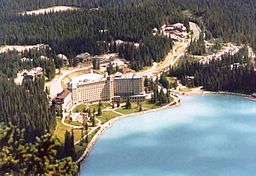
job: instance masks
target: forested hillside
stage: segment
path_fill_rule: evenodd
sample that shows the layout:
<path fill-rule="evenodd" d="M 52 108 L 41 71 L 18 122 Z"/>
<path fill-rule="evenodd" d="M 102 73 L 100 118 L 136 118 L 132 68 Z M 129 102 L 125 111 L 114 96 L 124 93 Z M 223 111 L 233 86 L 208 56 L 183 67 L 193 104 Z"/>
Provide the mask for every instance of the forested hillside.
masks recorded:
<path fill-rule="evenodd" d="M 153 6 L 149 5 L 137 6 L 132 7 L 128 6 L 116 6 L 103 8 L 91 11 L 85 8 L 75 12 L 55 13 L 46 15 L 32 16 L 19 16 L 19 15 L 7 17 L 2 23 L 0 27 L 0 44 L 33 44 L 44 43 L 49 44 L 54 54 L 62 53 L 66 55 L 71 59 L 70 63 L 73 64 L 72 59 L 78 54 L 84 52 L 88 52 L 92 54 L 102 54 L 110 51 L 109 47 L 109 43 L 118 39 L 128 42 L 139 42 L 143 48 L 143 44 L 148 45 L 147 41 L 151 40 L 151 47 L 153 47 L 150 54 L 144 49 L 140 47 L 140 57 L 136 58 L 127 58 L 128 60 L 135 60 L 130 66 L 135 69 L 140 69 L 146 66 L 150 66 L 153 61 L 160 61 L 172 46 L 171 40 L 167 43 L 159 37 L 152 37 L 152 29 L 155 27 L 159 27 L 164 23 L 184 22 L 184 17 L 179 9 L 172 3 L 165 5 L 157 5 Z M 159 44 L 164 47 L 155 47 Z M 161 51 L 155 51 L 159 49 Z"/>
<path fill-rule="evenodd" d="M 77 53 L 88 52 L 92 54 L 101 54 L 110 51 L 107 44 L 116 39 L 133 42 L 142 42 L 152 37 L 152 28 L 161 26 L 164 23 L 183 22 L 185 18 L 184 14 L 199 23 L 201 27 L 205 26 L 207 37 L 220 37 L 227 41 L 231 41 L 241 43 L 248 43 L 256 50 L 256 27 L 255 23 L 256 7 L 256 2 L 253 0 L 228 0 L 224 1 L 220 0 L 143 0 L 135 0 L 131 1 L 125 0 L 54 0 L 39 0 L 35 1 L 29 0 L 9 0 L 0 2 L 1 15 L 0 16 L 0 44 L 33 44 L 44 43 L 49 44 L 55 54 L 62 53 L 67 55 L 71 60 Z M 21 16 L 17 14 L 23 11 L 53 6 L 54 5 L 68 5 L 80 7 L 79 11 L 56 13 L 46 15 L 32 16 Z M 135 62 L 140 66 L 132 68 L 137 69 L 146 66 L 154 60 L 159 60 L 159 58 L 138 57 Z M 100 7 L 96 10 L 88 10 L 95 7 Z M 148 55 L 143 52 L 141 56 Z M 184 13 L 185 10 L 190 13 Z M 133 61 L 133 58 L 128 59 Z"/>
<path fill-rule="evenodd" d="M 51 55 L 49 48 L 44 48 L 42 49 L 32 49 L 21 53 L 14 51 L 9 52 L 0 54 L 0 61 L 1 59 L 0 66 L 0 76 L 6 76 L 9 78 L 15 78 L 18 72 L 24 69 L 31 69 L 35 67 L 42 67 L 44 71 L 43 71 L 45 76 L 50 80 L 55 76 L 55 67 L 59 68 L 58 59 Z"/>
<path fill-rule="evenodd" d="M 250 43 L 256 50 L 256 26 L 255 22 L 256 10 L 256 0 L 224 0 L 226 1 L 220 0 L 174 0 L 176 4 L 185 10 L 189 8 L 196 18 L 203 23 L 206 29 L 210 31 L 213 37 L 221 37 L 227 41 L 233 41 L 243 43 Z"/>
<path fill-rule="evenodd" d="M 55 118 L 55 110 L 54 105 L 49 106 L 49 101 L 44 90 L 44 82 L 41 78 L 35 81 L 28 80 L 21 86 L 16 86 L 13 82 L 6 79 L 0 78 L 0 122 L 3 122 L 5 124 L 9 124 L 9 123 L 13 124 L 25 129 L 26 139 L 31 142 L 37 136 L 43 135 L 47 132 L 52 132 L 55 128 L 56 123 Z"/>
<path fill-rule="evenodd" d="M 25 141 L 24 135 L 24 131 L 18 128 L 11 125 L 10 126 L 0 125 L 0 175 L 75 175 L 78 171 L 78 167 L 76 163 L 72 161 L 72 157 L 61 157 L 59 153 L 61 145 L 57 139 L 50 134 L 46 134 L 41 136 L 36 139 L 34 143 L 29 143 Z"/>
<path fill-rule="evenodd" d="M 197 22 L 202 26 L 204 26 L 208 36 L 220 37 L 227 41 L 232 41 L 240 43 L 247 43 L 256 48 L 256 27 L 255 23 L 256 3 L 254 0 L 203 0 L 135 0 L 131 1 L 125 0 L 99 0 L 95 1 L 91 0 L 22 0 L 8 0 L 0 2 L 0 44 L 34 44 L 43 43 L 48 44 L 52 49 L 45 54 L 51 58 L 47 61 L 43 61 L 39 59 L 39 55 L 31 54 L 31 52 L 19 54 L 15 53 L 2 54 L 0 57 L 1 60 L 0 69 L 2 77 L 14 77 L 19 70 L 38 66 L 42 66 L 50 79 L 54 76 L 54 67 L 58 67 L 58 62 L 54 56 L 59 53 L 66 54 L 73 65 L 72 60 L 77 53 L 88 52 L 92 54 L 100 54 L 108 52 L 118 52 L 123 57 L 130 61 L 130 67 L 136 70 L 142 69 L 143 67 L 152 65 L 152 61 L 161 61 L 172 46 L 172 41 L 168 38 L 152 35 L 152 29 L 155 27 L 159 28 L 162 24 L 166 23 L 183 22 L 187 17 Z M 7 88 L 2 88 L 2 96 L 9 95 L 0 103 L 5 103 L 0 112 L 5 114 L 1 118 L 7 117 L 15 119 L 17 115 L 9 113 L 14 111 L 21 112 L 16 109 L 20 106 L 12 102 L 14 106 L 10 107 L 10 101 L 7 97 L 16 97 L 15 94 L 20 94 L 19 98 L 24 97 L 28 91 L 24 88 L 16 86 L 6 80 L 1 79 L 1 86 L 5 85 Z M 17 14 L 26 10 L 32 10 L 40 8 L 53 6 L 54 5 L 68 5 L 80 7 L 79 11 L 56 13 L 34 16 L 24 16 Z M 46 96 L 42 92 L 42 88 L 37 87 L 40 91 L 32 91 L 31 87 L 27 88 L 33 96 L 39 96 L 33 100 L 38 101 L 41 94 L 46 101 Z M 28 108 L 28 112 L 33 109 L 37 109 L 36 103 L 33 105 L 23 99 L 19 102 Z M 28 123 L 23 119 L 34 119 L 29 113 L 20 118 L 23 128 L 34 120 Z M 25 63 L 20 61 L 20 57 L 30 57 L 34 62 Z M 119 46 L 116 45 L 114 41 L 118 39 L 129 42 Z M 208 69 L 210 69 L 212 64 L 217 67 L 219 63 L 211 63 Z M 49 118 L 39 114 L 38 118 Z M 41 107 L 48 108 L 47 102 Z M 96 10 L 88 10 L 96 7 L 100 7 Z M 203 69 L 206 66 L 200 65 L 198 67 Z M 200 51 L 196 48 L 191 48 L 191 50 Z M 135 41 L 139 46 L 134 45 Z M 42 123 L 39 119 L 38 123 Z"/>
<path fill-rule="evenodd" d="M 256 0 L 250 0 L 0 0 L 0 45 L 23 45 L 46 44 L 50 47 L 40 50 L 32 50 L 19 53 L 15 51 L 0 54 L 0 122 L 11 127 L 0 126 L 0 159 L 7 161 L 0 163 L 0 173 L 31 175 L 37 175 L 43 173 L 50 176 L 56 173 L 74 175 L 77 169 L 76 164 L 71 162 L 71 158 L 60 159 L 75 152 L 69 148 L 74 149 L 74 140 L 73 135 L 65 135 L 72 140 L 66 140 L 64 150 L 60 148 L 57 140 L 53 138 L 51 134 L 56 125 L 55 114 L 55 104 L 50 102 L 44 89 L 44 79 L 40 78 L 34 80 L 26 79 L 21 87 L 13 83 L 13 79 L 20 70 L 39 66 L 43 68 L 44 75 L 51 79 L 55 76 L 55 68 L 59 68 L 63 65 L 56 55 L 60 53 L 68 57 L 70 66 L 77 66 L 75 56 L 86 51 L 93 55 L 115 52 L 130 62 L 130 67 L 135 70 L 139 70 L 146 66 L 151 66 L 153 62 L 160 62 L 173 46 L 173 42 L 170 38 L 157 35 L 153 36 L 152 28 L 159 28 L 164 24 L 168 24 L 190 20 L 196 22 L 202 29 L 199 41 L 191 41 L 191 45 L 188 49 L 190 53 L 203 55 L 205 51 L 204 33 L 207 39 L 213 38 L 221 38 L 225 41 L 247 44 L 251 46 L 256 50 Z M 208 90 L 222 90 L 250 94 L 256 91 L 256 73 L 250 64 L 250 60 L 246 49 L 242 49 L 235 55 L 226 55 L 220 60 L 212 61 L 206 64 L 186 60 L 169 72 L 170 76 L 176 76 L 186 85 L 186 76 L 194 76 L 194 86 L 202 86 Z M 60 5 L 78 7 L 80 10 L 36 15 L 20 15 L 21 12 Z M 159 96 L 163 104 L 167 100 L 162 89 L 157 97 L 153 97 L 152 101 L 155 103 Z M 159 83 L 168 87 L 166 79 L 162 76 Z M 121 40 L 122 44 L 116 44 L 116 40 Z M 22 160 L 15 160 L 18 156 Z M 19 129 L 25 129 L 24 133 Z M 4 150 L 9 147 L 10 151 Z M 42 55 L 47 57 L 42 59 Z M 157 86 L 155 90 L 158 94 Z M 62 155 L 57 155 L 56 151 Z M 38 136 L 42 137 L 36 140 Z"/>
<path fill-rule="evenodd" d="M 188 76 L 194 76 L 194 86 L 203 86 L 204 89 L 212 91 L 225 91 L 243 93 L 247 94 L 251 94 L 255 92 L 256 88 L 256 73 L 250 63 L 247 50 L 244 48 L 234 55 L 225 55 L 219 60 L 213 60 L 206 64 L 201 63 L 197 62 L 193 62 L 186 60 L 180 63 L 180 65 L 173 69 L 171 69 L 169 75 L 178 77 L 184 85 L 187 85 L 186 78 Z"/>
<path fill-rule="evenodd" d="M 107 8 L 114 7 L 121 9 L 138 9 L 138 13 L 133 14 L 138 18 L 142 18 L 146 20 L 142 15 L 144 14 L 143 10 L 139 12 L 140 8 L 152 8 L 151 12 L 159 13 L 168 11 L 168 15 L 172 15 L 176 11 L 181 9 L 186 11 L 188 8 L 197 19 L 201 19 L 204 24 L 214 37 L 222 37 L 228 40 L 233 40 L 243 42 L 249 41 L 251 42 L 255 41 L 255 26 L 256 2 L 253 0 L 225 0 L 227 1 L 219 0 L 148 0 L 144 1 L 140 0 L 135 0 L 131 1 L 125 0 L 73 0 L 21 0 L 22 1 L 14 0 L 0 1 L 1 17 L 8 17 L 12 16 L 16 13 L 26 10 L 29 10 L 56 5 L 70 5 L 84 8 L 82 14 L 87 12 L 90 7 L 102 7 L 102 11 Z M 1 19 L 1 24 L 6 23 L 10 20 L 14 23 L 22 23 L 24 24 L 18 27 L 26 27 L 29 23 L 23 20 L 18 21 L 8 18 Z M 113 21 L 114 16 L 110 14 L 108 15 L 102 14 L 107 18 Z M 79 24 L 87 23 L 87 20 L 81 20 L 85 17 L 82 16 L 80 20 Z M 62 17 L 61 15 L 59 16 L 51 17 L 55 20 Z M 49 25 L 46 23 L 40 25 L 43 30 L 45 25 Z M 129 21 L 124 21 L 121 16 L 121 21 L 131 24 Z M 95 19 L 96 24 L 102 22 Z M 74 26 L 71 22 L 69 26 Z M 7 34 L 7 38 L 12 37 Z M 110 13 L 108 9 L 106 13 Z M 129 20 L 129 18 L 125 18 L 125 20 Z M 20 30 L 20 34 L 24 33 Z M 49 29 L 54 30 L 59 31 L 56 29 Z M 49 33 L 48 30 L 45 34 Z M 74 21 L 74 17 L 71 17 Z M 64 17 L 63 21 L 66 21 Z M 67 21 L 68 24 L 71 21 Z M 135 27 L 132 24 L 131 27 Z M 56 24 L 58 27 L 58 22 Z"/>

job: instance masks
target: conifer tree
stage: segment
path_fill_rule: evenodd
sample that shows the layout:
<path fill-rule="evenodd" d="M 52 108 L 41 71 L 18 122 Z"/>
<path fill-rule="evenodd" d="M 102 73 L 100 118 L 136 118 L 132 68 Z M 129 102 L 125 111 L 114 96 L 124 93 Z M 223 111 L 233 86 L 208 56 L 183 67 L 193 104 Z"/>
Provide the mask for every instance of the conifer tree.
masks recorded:
<path fill-rule="evenodd" d="M 0 175 L 64 175 L 76 175 L 78 168 L 75 162 L 72 161 L 72 158 L 68 157 L 64 158 L 57 158 L 57 152 L 61 146 L 57 139 L 50 134 L 46 134 L 40 137 L 37 137 L 34 144 L 25 142 L 25 131 L 13 126 L 5 126 L 1 125 L 0 128 Z"/>

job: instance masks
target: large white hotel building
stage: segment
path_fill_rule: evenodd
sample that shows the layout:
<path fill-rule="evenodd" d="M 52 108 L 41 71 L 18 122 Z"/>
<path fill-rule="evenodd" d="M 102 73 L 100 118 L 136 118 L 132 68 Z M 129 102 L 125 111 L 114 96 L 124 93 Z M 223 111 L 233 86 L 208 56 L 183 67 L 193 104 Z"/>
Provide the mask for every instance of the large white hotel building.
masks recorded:
<path fill-rule="evenodd" d="M 128 97 L 132 101 L 142 101 L 145 99 L 144 84 L 144 77 L 138 74 L 131 74 L 123 75 L 120 73 L 115 73 L 114 77 L 98 75 L 100 74 L 91 73 L 89 74 L 81 75 L 71 80 L 68 87 L 68 90 L 65 90 L 57 96 L 56 101 L 57 99 L 58 104 L 62 105 L 63 111 L 66 111 L 73 105 L 84 102 L 85 103 L 91 103 L 101 101 L 115 101 L 124 102 Z M 71 102 L 73 103 L 68 103 L 64 104 L 66 101 Z M 65 100 L 68 98 L 69 100 Z M 68 106 L 64 105 L 68 104 Z"/>

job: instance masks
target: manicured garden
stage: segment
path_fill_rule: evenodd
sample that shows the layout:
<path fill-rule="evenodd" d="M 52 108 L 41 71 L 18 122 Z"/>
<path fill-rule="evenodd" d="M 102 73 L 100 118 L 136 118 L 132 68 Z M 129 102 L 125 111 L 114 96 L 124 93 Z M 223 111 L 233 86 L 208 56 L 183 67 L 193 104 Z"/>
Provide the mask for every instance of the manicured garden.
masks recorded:
<path fill-rule="evenodd" d="M 110 120 L 119 116 L 120 116 L 120 115 L 114 112 L 110 111 L 105 111 L 99 116 L 97 116 L 97 120 L 98 118 L 102 123 L 103 124 Z"/>

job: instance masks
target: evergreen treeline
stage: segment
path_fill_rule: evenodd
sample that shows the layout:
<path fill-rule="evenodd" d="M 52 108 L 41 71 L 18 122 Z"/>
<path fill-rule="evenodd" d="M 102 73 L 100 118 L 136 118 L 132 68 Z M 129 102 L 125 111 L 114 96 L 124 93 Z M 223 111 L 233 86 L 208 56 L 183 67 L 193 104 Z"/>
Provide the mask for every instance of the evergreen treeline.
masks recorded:
<path fill-rule="evenodd" d="M 100 54 L 108 52 L 112 50 L 108 44 L 118 39 L 128 42 L 134 42 L 141 43 L 140 50 L 135 62 L 139 64 L 138 69 L 146 65 L 151 65 L 151 60 L 159 61 L 166 53 L 166 48 L 170 49 L 170 43 L 166 44 L 162 37 L 152 37 L 152 29 L 155 27 L 160 27 L 164 22 L 169 23 L 180 22 L 184 22 L 184 17 L 178 8 L 172 3 L 163 5 L 161 4 L 151 5 L 131 6 L 129 5 L 122 7 L 115 5 L 111 7 L 102 8 L 98 10 L 88 10 L 83 8 L 79 11 L 59 13 L 53 13 L 45 15 L 31 16 L 23 16 L 15 15 L 4 18 L 1 22 L 0 31 L 0 44 L 33 44 L 44 43 L 49 44 L 54 54 L 63 53 L 70 59 L 71 66 L 75 64 L 73 58 L 78 54 L 84 52 L 88 52 L 92 54 Z M 135 58 L 129 58 L 129 60 L 133 60 Z"/>
<path fill-rule="evenodd" d="M 71 132 L 67 131 L 65 133 L 65 139 L 63 149 L 63 156 L 67 157 L 71 157 L 74 161 L 76 159 L 76 155 L 74 141 L 74 136 L 73 129 Z"/>
<path fill-rule="evenodd" d="M 237 54 L 233 55 L 225 55 L 219 60 L 213 60 L 206 64 L 203 64 L 198 62 L 194 62 L 184 61 L 181 65 L 174 69 L 170 71 L 170 75 L 178 77 L 184 85 L 186 82 L 186 76 L 194 76 L 194 86 L 203 86 L 204 89 L 212 91 L 226 91 L 242 93 L 251 94 L 256 92 L 256 73 L 250 63 L 248 56 L 247 50 L 245 48 L 240 50 Z"/>
<path fill-rule="evenodd" d="M 183 10 L 189 9 L 195 17 L 191 17 L 197 19 L 197 21 L 201 21 L 205 27 L 207 31 L 207 36 L 211 35 L 216 38 L 222 37 L 227 43 L 231 41 L 241 43 L 249 43 L 256 50 L 256 27 L 255 23 L 256 7 L 256 1 L 254 0 L 202 0 L 170 0 L 171 2 L 175 1 L 176 5 L 181 7 Z"/>
<path fill-rule="evenodd" d="M 104 7 L 110 6 L 117 5 L 121 7 L 126 6 L 134 6 L 140 4 L 141 4 L 142 0 L 3 0 L 5 1 L 0 1 L 0 9 L 1 9 L 0 13 L 0 17 L 4 16 L 8 16 L 15 15 L 18 13 L 30 10 L 34 10 L 42 8 L 46 8 L 48 7 L 65 5 L 66 6 L 71 6 L 89 9 L 91 8 Z"/>
<path fill-rule="evenodd" d="M 159 81 L 159 82 L 164 88 L 169 89 L 170 88 L 170 84 L 167 78 L 167 74 L 166 73 L 162 73 L 164 74 L 161 74 Z"/>
<path fill-rule="evenodd" d="M 139 70 L 146 66 L 151 66 L 153 62 L 157 62 L 161 61 L 172 47 L 173 44 L 171 38 L 157 36 L 153 36 L 153 37 L 146 38 L 139 46 L 135 46 L 134 44 L 130 44 L 130 43 L 120 45 L 117 50 L 118 50 L 119 56 L 124 58 L 129 61 L 130 61 L 130 67 L 135 70 Z"/>
<path fill-rule="evenodd" d="M 108 43 L 112 40 L 120 39 L 125 41 L 136 42 L 140 42 L 144 39 L 151 36 L 153 27 L 159 27 L 165 22 L 171 23 L 174 22 L 184 22 L 184 18 L 181 10 L 185 10 L 189 9 L 193 14 L 190 18 L 197 21 L 205 26 L 206 38 L 212 37 L 221 37 L 228 41 L 233 41 L 241 43 L 250 43 L 255 50 L 256 28 L 255 22 L 256 4 L 255 0 L 235 0 L 237 1 L 229 0 L 224 1 L 220 0 L 195 0 L 191 1 L 187 0 L 144 0 L 134 0 L 131 2 L 127 0 L 99 0 L 95 1 L 89 0 L 58 0 L 52 1 L 48 0 L 44 1 L 40 0 L 35 1 L 29 0 L 9 0 L 0 2 L 0 7 L 1 11 L 0 16 L 0 44 L 25 44 L 46 43 L 50 45 L 55 53 L 62 53 L 68 55 L 69 58 L 73 58 L 77 54 L 87 51 L 93 54 L 99 54 L 109 51 Z M 79 11 L 60 13 L 54 13 L 46 15 L 32 16 L 19 16 L 17 13 L 26 9 L 35 9 L 53 5 L 72 5 L 82 7 Z M 98 10 L 87 10 L 91 7 L 102 7 Z M 196 50 L 196 53 L 203 53 L 199 47 L 192 50 Z"/>
<path fill-rule="evenodd" d="M 12 126 L 6 126 L 0 125 L 0 175 L 74 175 L 78 172 L 78 168 L 76 163 L 72 161 L 71 157 L 59 158 L 58 155 L 61 145 L 57 139 L 50 134 L 46 134 L 40 137 L 37 137 L 34 143 L 26 143 L 24 131 L 16 127 Z"/>
<path fill-rule="evenodd" d="M 55 75 L 55 67 L 58 67 L 59 65 L 60 64 L 56 63 L 57 59 L 53 59 L 54 57 L 49 53 L 51 53 L 49 49 L 31 49 L 33 50 L 24 51 L 23 53 L 19 53 L 15 51 L 12 51 L 0 54 L 0 75 L 5 75 L 10 78 L 16 77 L 17 73 L 23 69 L 31 69 L 35 67 L 42 67 L 44 71 L 45 76 L 46 76 L 51 80 Z M 45 56 L 46 57 L 41 57 L 41 56 Z"/>
<path fill-rule="evenodd" d="M 55 128 L 56 124 L 55 117 L 55 109 L 54 105 L 49 106 L 49 101 L 45 92 L 44 91 L 44 83 L 43 79 L 37 79 L 33 81 L 29 79 L 25 80 L 22 86 L 18 86 L 14 83 L 4 78 L 0 78 L 0 122 L 7 124 L 12 124 L 25 129 L 26 139 L 29 141 L 33 141 L 36 136 L 40 136 L 48 132 L 52 132 Z"/>
<path fill-rule="evenodd" d="M 152 82 L 150 83 L 152 87 L 153 93 L 151 95 L 151 103 L 153 103 L 157 105 L 161 105 L 165 104 L 170 103 L 170 98 L 169 89 L 166 90 L 166 92 L 165 94 L 163 88 L 158 85 L 158 80 L 157 80 L 154 82 L 150 81 Z M 159 90 L 160 88 L 160 92 Z"/>
<path fill-rule="evenodd" d="M 206 53 L 206 48 L 204 38 L 204 34 L 202 31 L 199 36 L 199 39 L 194 41 L 191 41 L 189 46 L 188 48 L 188 52 L 193 55 L 202 55 Z"/>

